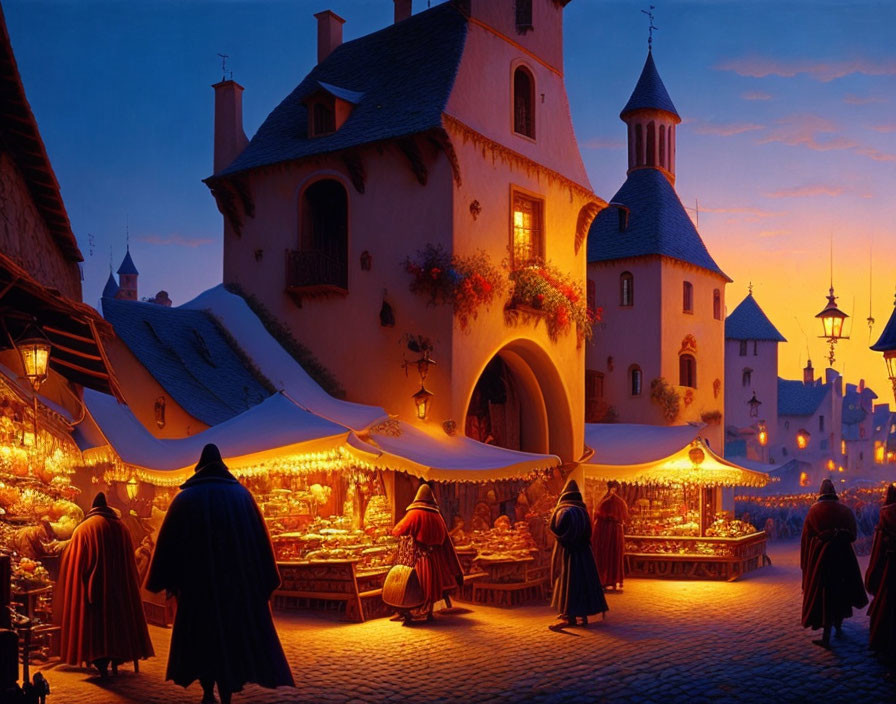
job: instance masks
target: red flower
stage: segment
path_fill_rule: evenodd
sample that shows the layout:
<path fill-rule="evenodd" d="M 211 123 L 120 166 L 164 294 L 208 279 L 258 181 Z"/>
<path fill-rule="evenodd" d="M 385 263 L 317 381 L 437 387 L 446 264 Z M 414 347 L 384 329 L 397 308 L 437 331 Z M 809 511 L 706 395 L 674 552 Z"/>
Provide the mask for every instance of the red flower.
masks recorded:
<path fill-rule="evenodd" d="M 430 275 L 433 279 L 437 279 L 440 275 L 442 270 L 438 267 L 433 267 L 430 272 Z"/>

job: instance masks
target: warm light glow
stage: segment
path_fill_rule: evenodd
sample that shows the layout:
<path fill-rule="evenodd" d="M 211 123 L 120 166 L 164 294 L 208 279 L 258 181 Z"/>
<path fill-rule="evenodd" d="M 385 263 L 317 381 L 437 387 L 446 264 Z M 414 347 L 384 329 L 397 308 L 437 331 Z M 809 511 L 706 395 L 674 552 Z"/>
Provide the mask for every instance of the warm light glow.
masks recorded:
<path fill-rule="evenodd" d="M 847 451 L 846 441 L 845 440 L 841 440 L 841 455 L 846 455 Z"/>
<path fill-rule="evenodd" d="M 762 446 L 766 446 L 768 441 L 768 433 L 764 430 L 760 430 L 758 437 L 759 444 Z"/>
<path fill-rule="evenodd" d="M 33 430 L 29 430 L 25 429 L 27 430 L 23 430 L 22 439 L 22 446 L 27 447 L 33 447 L 35 444 L 35 434 Z"/>
<path fill-rule="evenodd" d="M 844 468 L 841 464 L 841 466 L 838 466 L 838 472 L 844 472 Z"/>
<path fill-rule="evenodd" d="M 809 435 L 806 431 L 802 431 L 797 434 L 796 439 L 797 445 L 799 449 L 804 449 L 808 446 L 809 440 Z"/>
<path fill-rule="evenodd" d="M 128 497 L 132 501 L 136 498 L 138 491 L 138 483 L 133 474 L 126 484 L 126 489 Z"/>
<path fill-rule="evenodd" d="M 885 457 L 885 449 L 882 443 L 878 442 L 875 448 L 875 462 L 879 464 L 883 464 Z"/>
<path fill-rule="evenodd" d="M 413 395 L 414 402 L 415 402 L 417 418 L 421 420 L 426 420 L 433 395 L 433 394 L 421 386 L 420 390 Z"/>
<path fill-rule="evenodd" d="M 833 460 L 834 459 L 829 459 L 826 464 L 826 466 L 829 471 L 833 471 L 835 468 L 835 464 Z"/>
<path fill-rule="evenodd" d="M 821 319 L 824 332 L 823 337 L 832 341 L 840 339 L 847 339 L 842 336 L 844 319 L 849 316 L 837 308 L 836 303 L 836 298 L 833 294 L 833 286 L 828 296 L 828 302 L 825 308 L 814 317 Z"/>
<path fill-rule="evenodd" d="M 17 344 L 24 368 L 24 375 L 31 383 L 36 391 L 47 377 L 51 346 L 47 340 L 35 337 L 19 341 Z"/>
<path fill-rule="evenodd" d="M 800 477 L 799 480 L 800 486 L 804 486 L 802 487 L 808 486 L 809 482 L 808 474 L 805 471 L 800 473 Z"/>

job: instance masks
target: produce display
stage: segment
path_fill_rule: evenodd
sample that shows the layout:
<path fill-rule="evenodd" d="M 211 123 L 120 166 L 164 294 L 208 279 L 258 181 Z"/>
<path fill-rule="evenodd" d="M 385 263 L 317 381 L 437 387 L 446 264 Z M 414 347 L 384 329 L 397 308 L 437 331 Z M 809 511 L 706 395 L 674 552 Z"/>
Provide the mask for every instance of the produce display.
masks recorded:
<path fill-rule="evenodd" d="M 517 560 L 531 557 L 533 553 L 538 551 L 536 543 L 530 532 L 529 526 L 526 521 L 518 521 L 511 526 L 508 516 L 499 516 L 496 520 L 493 528 L 488 530 L 475 530 L 461 536 L 456 536 L 455 547 L 459 552 L 476 552 L 477 559 L 494 560 Z"/>
<path fill-rule="evenodd" d="M 751 524 L 742 520 L 730 519 L 724 514 L 717 514 L 712 524 L 706 528 L 705 535 L 709 537 L 736 538 L 753 534 L 758 532 L 756 528 Z"/>

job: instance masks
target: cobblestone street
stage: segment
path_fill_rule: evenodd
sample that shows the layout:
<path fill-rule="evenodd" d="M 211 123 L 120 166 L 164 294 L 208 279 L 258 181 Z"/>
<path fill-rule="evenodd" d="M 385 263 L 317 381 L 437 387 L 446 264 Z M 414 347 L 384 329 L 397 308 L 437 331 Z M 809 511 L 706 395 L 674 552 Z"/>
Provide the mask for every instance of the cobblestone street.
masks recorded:
<path fill-rule="evenodd" d="M 248 686 L 233 702 L 558 702 L 802 702 L 809 701 L 881 703 L 894 701 L 896 691 L 883 666 L 867 651 L 867 616 L 863 613 L 844 623 L 844 635 L 829 652 L 811 644 L 812 632 L 800 628 L 800 594 L 798 544 L 771 544 L 773 565 L 734 583 L 630 580 L 622 594 L 610 594 L 607 620 L 559 634 L 546 629 L 555 616 L 546 605 L 505 610 L 461 605 L 464 612 L 440 616 L 434 625 L 404 628 L 383 618 L 362 624 L 341 623 L 332 614 L 278 614 L 277 624 L 298 688 L 273 691 Z M 202 693 L 197 684 L 186 691 L 163 681 L 170 631 L 151 627 L 157 657 L 144 663 L 136 676 L 129 667 L 107 685 L 79 670 L 57 666 L 44 671 L 52 686 L 51 704 L 199 702 Z"/>

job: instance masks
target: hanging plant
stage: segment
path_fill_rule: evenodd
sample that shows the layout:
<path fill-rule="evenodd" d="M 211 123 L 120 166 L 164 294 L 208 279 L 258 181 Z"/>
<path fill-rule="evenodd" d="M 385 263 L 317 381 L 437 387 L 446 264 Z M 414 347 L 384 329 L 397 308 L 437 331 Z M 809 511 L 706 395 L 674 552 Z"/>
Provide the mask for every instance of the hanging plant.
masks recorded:
<path fill-rule="evenodd" d="M 593 333 L 593 324 L 601 319 L 602 309 L 591 310 L 587 307 L 581 286 L 569 276 L 550 264 L 537 263 L 510 271 L 510 278 L 513 288 L 509 308 L 529 308 L 542 312 L 546 319 L 549 337 L 554 341 L 574 324 L 579 339 L 590 340 Z"/>
<path fill-rule="evenodd" d="M 430 304 L 451 304 L 463 330 L 477 317 L 479 308 L 490 304 L 505 293 L 507 282 L 505 274 L 491 262 L 487 254 L 482 251 L 470 256 L 451 255 L 440 245 L 427 244 L 416 256 L 407 258 L 404 264 L 405 269 L 412 277 L 410 291 L 428 296 Z"/>
<path fill-rule="evenodd" d="M 651 385 L 651 400 L 661 407 L 663 415 L 667 422 L 674 422 L 678 416 L 680 410 L 681 398 L 677 390 L 662 377 L 659 377 L 652 380 Z"/>
<path fill-rule="evenodd" d="M 722 420 L 722 413 L 718 410 L 712 410 L 701 413 L 701 420 L 705 423 L 712 425 L 719 425 Z"/>

